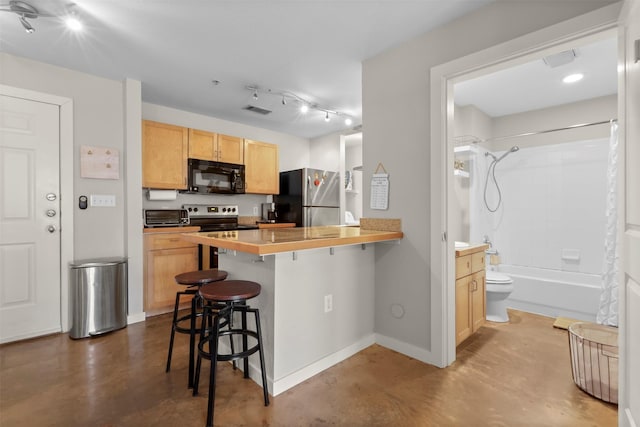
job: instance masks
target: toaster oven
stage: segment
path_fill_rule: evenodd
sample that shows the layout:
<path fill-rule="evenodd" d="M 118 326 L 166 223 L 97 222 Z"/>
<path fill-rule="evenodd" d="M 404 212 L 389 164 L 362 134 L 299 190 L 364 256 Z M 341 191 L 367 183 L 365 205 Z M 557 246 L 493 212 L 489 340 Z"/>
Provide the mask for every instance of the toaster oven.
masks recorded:
<path fill-rule="evenodd" d="M 144 223 L 145 227 L 165 227 L 189 225 L 190 221 L 187 211 L 184 209 L 145 209 L 143 212 Z"/>

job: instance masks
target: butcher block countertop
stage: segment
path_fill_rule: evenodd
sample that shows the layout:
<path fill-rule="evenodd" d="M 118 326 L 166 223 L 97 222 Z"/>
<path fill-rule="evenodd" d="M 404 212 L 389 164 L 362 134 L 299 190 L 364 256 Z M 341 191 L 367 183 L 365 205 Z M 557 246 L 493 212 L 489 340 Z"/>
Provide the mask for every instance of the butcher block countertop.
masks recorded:
<path fill-rule="evenodd" d="M 195 243 L 201 244 L 258 255 L 264 255 L 310 249 L 379 242 L 402 239 L 404 234 L 399 231 L 389 231 L 363 230 L 357 227 L 327 226 L 320 227 L 306 227 L 248 230 L 242 230 L 231 232 L 204 232 L 181 234 L 182 238 Z"/>

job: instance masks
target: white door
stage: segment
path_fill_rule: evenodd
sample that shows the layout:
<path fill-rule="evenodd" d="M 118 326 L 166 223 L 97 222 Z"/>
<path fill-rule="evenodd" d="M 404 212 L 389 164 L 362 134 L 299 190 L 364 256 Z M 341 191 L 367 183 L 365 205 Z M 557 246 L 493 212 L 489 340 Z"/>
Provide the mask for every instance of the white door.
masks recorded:
<path fill-rule="evenodd" d="M 61 331 L 60 302 L 60 265 L 59 158 L 59 106 L 12 97 L 0 95 L 0 343 Z"/>
<path fill-rule="evenodd" d="M 625 193 L 624 226 L 623 274 L 620 299 L 622 303 L 620 309 L 620 367 L 619 426 L 640 426 L 640 119 L 640 29 L 640 0 L 628 0 L 624 5 L 620 18 L 624 39 L 624 57 L 620 60 L 625 64 L 622 85 L 624 90 L 623 103 L 621 110 L 624 128 L 625 153 L 626 157 L 625 177 L 626 189 Z"/>

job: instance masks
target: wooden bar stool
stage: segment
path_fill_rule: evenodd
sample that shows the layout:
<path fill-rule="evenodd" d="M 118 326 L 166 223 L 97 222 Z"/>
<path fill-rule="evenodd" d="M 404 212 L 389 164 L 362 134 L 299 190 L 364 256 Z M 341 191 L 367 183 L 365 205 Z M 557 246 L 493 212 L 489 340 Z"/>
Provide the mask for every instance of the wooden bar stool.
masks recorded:
<path fill-rule="evenodd" d="M 263 391 L 265 407 L 269 405 L 269 401 L 260 325 L 259 310 L 248 306 L 245 301 L 255 297 L 261 293 L 261 286 L 255 282 L 240 280 L 228 280 L 220 283 L 203 285 L 199 290 L 198 295 L 208 304 L 203 304 L 203 315 L 201 326 L 196 369 L 193 388 L 193 396 L 197 395 L 202 358 L 211 360 L 207 416 L 207 426 L 213 426 L 213 420 L 215 400 L 216 371 L 217 361 L 235 361 L 244 358 L 244 377 L 249 379 L 249 356 L 258 351 L 262 378 Z M 242 350 L 235 352 L 232 345 L 230 353 L 220 353 L 219 339 L 224 336 L 229 336 L 231 341 L 236 336 L 240 336 L 242 340 Z M 247 313 L 253 313 L 255 317 L 255 331 L 247 328 Z M 233 312 L 241 312 L 241 324 L 239 328 L 234 326 Z M 249 337 L 257 342 L 249 348 Z M 218 308 L 222 302 L 224 308 Z"/>
<path fill-rule="evenodd" d="M 173 345 L 176 332 L 190 335 L 189 366 L 189 372 L 188 387 L 192 389 L 193 385 L 194 369 L 195 337 L 197 332 L 196 323 L 196 318 L 200 315 L 197 309 L 198 291 L 202 285 L 223 281 L 229 275 L 226 271 L 213 269 L 186 272 L 175 276 L 176 282 L 181 285 L 185 285 L 186 289 L 177 292 L 173 314 L 171 333 L 166 368 L 166 372 L 170 372 Z M 180 298 L 184 295 L 191 295 L 191 308 L 190 313 L 178 318 L 178 313 L 180 302 Z M 189 320 L 189 327 L 180 326 L 181 322 L 184 322 Z"/>

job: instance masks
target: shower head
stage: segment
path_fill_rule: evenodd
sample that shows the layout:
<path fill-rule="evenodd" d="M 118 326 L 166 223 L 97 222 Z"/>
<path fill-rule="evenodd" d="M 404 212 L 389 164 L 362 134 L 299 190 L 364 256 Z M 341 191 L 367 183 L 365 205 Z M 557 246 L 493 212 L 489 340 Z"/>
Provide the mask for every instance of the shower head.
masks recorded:
<path fill-rule="evenodd" d="M 492 157 L 495 162 L 497 160 L 496 156 L 489 152 L 485 152 L 485 157 L 490 156 Z"/>
<path fill-rule="evenodd" d="M 509 154 L 513 152 L 515 152 L 519 150 L 519 147 L 517 146 L 513 146 L 495 161 L 496 163 L 500 161 Z M 495 157 L 494 158 L 495 160 Z"/>

